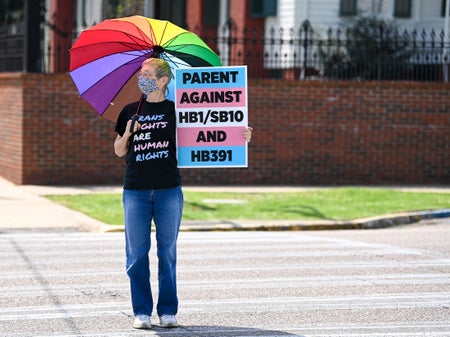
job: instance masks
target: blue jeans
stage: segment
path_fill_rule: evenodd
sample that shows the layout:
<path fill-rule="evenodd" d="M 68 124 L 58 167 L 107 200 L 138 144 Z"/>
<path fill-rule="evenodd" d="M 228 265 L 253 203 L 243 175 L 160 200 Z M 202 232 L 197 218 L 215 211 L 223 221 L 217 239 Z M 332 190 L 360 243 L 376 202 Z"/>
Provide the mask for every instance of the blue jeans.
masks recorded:
<path fill-rule="evenodd" d="M 183 195 L 181 185 L 175 188 L 158 190 L 134 190 L 124 189 L 123 194 L 123 201 L 125 220 L 126 259 L 126 270 L 130 280 L 131 296 L 133 311 L 135 315 L 144 314 L 151 316 L 153 309 L 153 299 L 150 282 L 149 254 L 151 243 L 150 235 L 151 231 L 151 222 L 153 218 L 156 229 L 157 252 L 158 260 L 158 276 L 159 290 L 157 306 L 157 315 L 176 315 L 178 308 L 176 277 L 176 262 L 177 258 L 176 247 L 183 206 Z"/>

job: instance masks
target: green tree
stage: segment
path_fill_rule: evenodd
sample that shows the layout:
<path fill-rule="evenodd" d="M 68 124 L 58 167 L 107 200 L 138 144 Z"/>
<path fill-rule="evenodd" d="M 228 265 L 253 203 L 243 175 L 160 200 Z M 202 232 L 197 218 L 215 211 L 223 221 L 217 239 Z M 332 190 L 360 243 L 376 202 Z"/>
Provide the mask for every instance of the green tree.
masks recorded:
<path fill-rule="evenodd" d="M 121 17 L 133 15 L 143 15 L 144 11 L 144 0 L 103 0 L 103 13 L 105 18 Z"/>
<path fill-rule="evenodd" d="M 330 78 L 343 79 L 380 80 L 389 80 L 402 79 L 410 70 L 411 66 L 408 61 L 413 53 L 408 50 L 409 40 L 409 36 L 405 34 L 400 34 L 397 25 L 393 22 L 381 20 L 376 17 L 366 17 L 364 16 L 348 22 L 343 29 L 338 30 L 335 35 L 329 30 L 328 39 L 319 46 L 320 54 L 322 58 L 325 70 L 325 76 Z"/>
<path fill-rule="evenodd" d="M 2 25 L 10 24 L 10 23 L 23 21 L 24 15 L 24 0 L 0 0 L 0 21 Z"/>

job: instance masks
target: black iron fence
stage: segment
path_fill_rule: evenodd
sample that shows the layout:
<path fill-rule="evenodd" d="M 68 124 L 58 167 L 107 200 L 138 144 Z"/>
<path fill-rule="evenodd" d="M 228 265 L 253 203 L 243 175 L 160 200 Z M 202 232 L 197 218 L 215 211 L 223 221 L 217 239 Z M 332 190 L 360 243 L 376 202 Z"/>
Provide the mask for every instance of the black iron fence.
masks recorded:
<path fill-rule="evenodd" d="M 0 27 L 0 72 L 15 71 L 20 71 L 23 69 L 24 57 L 25 50 L 24 47 L 24 32 L 23 23 L 19 23 L 12 25 L 4 25 Z"/>
<path fill-rule="evenodd" d="M 448 71 L 450 46 L 444 35 L 444 31 L 438 32 L 432 30 L 401 30 L 392 25 L 377 21 L 375 25 L 373 21 L 360 25 L 349 28 L 314 29 L 306 20 L 299 29 L 271 28 L 264 31 L 248 30 L 240 31 L 231 25 L 224 27 L 216 37 L 197 31 L 208 43 L 216 48 L 224 64 L 228 65 L 247 64 L 250 78 L 287 78 L 303 80 L 309 78 L 352 80 L 402 80 L 425 81 L 448 81 Z"/>
<path fill-rule="evenodd" d="M 241 31 L 232 24 L 227 24 L 223 28 L 204 31 L 193 30 L 199 35 L 219 54 L 224 65 L 247 65 L 249 78 L 277 78 L 302 80 L 311 78 L 349 80 L 392 80 L 437 81 L 447 82 L 449 78 L 448 69 L 450 61 L 450 46 L 443 31 L 425 30 L 401 30 L 381 22 L 377 22 L 351 28 L 335 28 L 325 29 L 314 28 L 306 20 L 298 29 L 270 28 L 263 31 L 252 29 Z M 13 71 L 21 69 L 22 61 L 21 47 L 23 43 L 23 34 L 7 34 L 0 29 L 0 71 Z M 69 55 L 68 50 L 78 33 L 74 32 L 73 37 L 60 46 L 52 46 L 42 43 L 41 72 L 48 72 L 52 69 L 48 64 L 49 60 L 62 59 L 69 65 Z"/>

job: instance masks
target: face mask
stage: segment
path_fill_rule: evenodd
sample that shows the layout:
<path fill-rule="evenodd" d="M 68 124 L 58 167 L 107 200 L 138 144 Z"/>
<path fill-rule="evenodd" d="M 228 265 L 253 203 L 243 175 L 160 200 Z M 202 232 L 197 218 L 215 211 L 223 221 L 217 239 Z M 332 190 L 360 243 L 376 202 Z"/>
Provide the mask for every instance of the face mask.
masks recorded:
<path fill-rule="evenodd" d="M 148 94 L 157 90 L 158 90 L 158 88 L 157 83 L 155 79 L 151 79 L 140 76 L 138 78 L 138 85 L 143 94 Z"/>

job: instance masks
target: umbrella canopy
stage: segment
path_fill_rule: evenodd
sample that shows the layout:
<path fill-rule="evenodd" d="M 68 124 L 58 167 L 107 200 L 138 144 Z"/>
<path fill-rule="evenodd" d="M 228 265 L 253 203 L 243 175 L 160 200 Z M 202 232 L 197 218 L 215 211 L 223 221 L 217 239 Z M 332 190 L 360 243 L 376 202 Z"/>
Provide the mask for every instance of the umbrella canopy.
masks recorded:
<path fill-rule="evenodd" d="M 141 16 L 128 17 L 106 20 L 82 32 L 70 50 L 70 74 L 82 98 L 86 100 L 100 115 L 111 121 L 116 121 L 117 116 L 125 104 L 139 99 L 141 93 L 137 86 L 137 80 L 135 75 L 139 70 L 143 61 L 151 56 L 166 60 L 173 70 L 182 67 L 220 66 L 221 62 L 217 54 L 199 37 L 195 34 L 175 25 L 169 21 L 152 19 Z"/>

